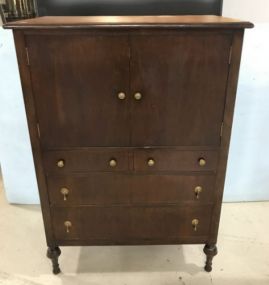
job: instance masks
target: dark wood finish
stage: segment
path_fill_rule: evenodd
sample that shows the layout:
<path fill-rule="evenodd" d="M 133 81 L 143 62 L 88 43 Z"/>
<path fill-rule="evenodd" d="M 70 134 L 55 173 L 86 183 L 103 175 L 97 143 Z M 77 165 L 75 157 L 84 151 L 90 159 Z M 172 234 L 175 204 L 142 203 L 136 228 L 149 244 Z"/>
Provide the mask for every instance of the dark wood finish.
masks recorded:
<path fill-rule="evenodd" d="M 174 33 L 162 34 L 155 32 L 131 37 L 131 94 L 140 91 L 143 97 L 140 101 L 133 100 L 132 118 L 132 144 L 138 146 L 167 145 L 218 146 L 220 142 L 220 133 L 223 116 L 229 58 L 232 34 L 226 32 L 205 32 L 201 35 L 200 31 L 194 31 L 185 32 L 179 31 Z M 214 46 L 214 49 L 208 48 Z"/>
<path fill-rule="evenodd" d="M 44 164 L 46 172 L 49 173 L 51 172 L 59 174 L 74 172 L 93 171 L 107 171 L 111 172 L 129 170 L 129 152 L 124 148 L 120 149 L 102 148 L 92 150 L 81 150 L 59 151 L 52 151 L 44 153 Z M 64 160 L 64 167 L 60 168 L 56 165 L 59 160 Z M 111 167 L 109 163 L 112 159 L 116 160 L 116 167 Z"/>
<path fill-rule="evenodd" d="M 228 158 L 229 149 L 233 118 L 237 87 L 239 72 L 241 58 L 241 54 L 243 41 L 244 31 L 235 31 L 233 38 L 233 51 L 231 57 L 231 63 L 228 76 L 227 91 L 225 106 L 225 110 L 223 124 L 223 133 L 221 142 L 220 157 L 218 165 L 216 184 L 215 189 L 214 206 L 212 218 L 212 222 L 211 231 L 208 242 L 211 244 L 216 244 L 217 240 L 219 224 L 224 185 L 225 181 L 226 169 Z"/>
<path fill-rule="evenodd" d="M 193 202 L 193 206 L 205 203 L 212 203 L 212 196 L 214 192 L 215 179 L 215 175 L 200 175 L 156 174 L 135 174 L 123 173 L 119 174 L 103 173 L 92 173 L 88 174 L 76 174 L 56 176 L 49 176 L 47 179 L 50 202 L 51 205 L 60 206 L 98 205 L 100 206 L 119 205 L 142 205 L 155 204 L 159 205 L 170 204 L 181 204 Z M 65 201 L 60 189 L 64 187 L 69 191 Z M 202 191 L 197 198 L 195 191 L 196 186 L 202 186 Z"/>
<path fill-rule="evenodd" d="M 53 268 L 53 272 L 55 275 L 60 273 L 61 271 L 59 266 L 58 259 L 61 253 L 61 251 L 59 247 L 49 247 L 47 250 L 47 256 L 50 260 L 51 258 Z"/>
<path fill-rule="evenodd" d="M 129 52 L 128 37 L 115 34 L 104 35 L 86 34 L 80 35 L 30 35 L 26 38 L 29 55 L 33 91 L 36 96 L 36 103 L 42 146 L 43 148 L 87 146 L 125 146 L 129 144 L 130 134 L 129 116 L 127 100 L 118 100 L 118 92 L 124 92 L 129 95 Z"/>
<path fill-rule="evenodd" d="M 228 67 L 232 33 L 210 33 L 201 37 L 199 32 L 193 32 L 187 33 L 177 32 L 161 36 L 157 33 L 132 36 L 129 48 L 127 35 L 98 34 L 68 35 L 31 35 L 27 36 L 27 43 L 33 81 L 34 94 L 38 94 L 37 107 L 41 140 L 44 148 L 87 146 L 120 146 L 169 145 L 215 146 L 220 144 L 220 133 L 223 115 Z M 132 54 L 131 63 L 131 89 L 129 92 L 129 69 L 130 49 Z M 137 90 L 141 92 L 143 97 L 140 101 L 135 100 L 133 96 Z M 117 94 L 122 91 L 126 94 L 126 100 L 119 100 Z M 89 49 L 95 50 L 93 57 L 88 55 Z M 100 84 L 98 80 L 101 76 L 106 84 Z M 207 47 L 215 45 L 214 52 Z M 165 116 L 168 109 L 172 116 Z M 76 57 L 72 56 L 74 51 L 78 50 Z M 203 83 L 211 80 L 211 85 Z M 183 121 L 189 124 L 177 124 Z M 168 61 L 165 55 L 170 54 Z M 193 58 L 193 54 L 200 55 Z M 194 70 L 191 66 L 198 66 Z M 178 77 L 172 76 L 176 72 Z M 57 86 L 64 86 L 60 90 Z M 132 113 L 129 106 L 132 105 Z M 70 128 L 75 131 L 70 132 Z M 49 111 L 51 115 L 47 116 Z"/>
<path fill-rule="evenodd" d="M 81 150 L 49 151 L 44 153 L 44 165 L 47 173 L 55 173 L 60 174 L 73 172 L 94 171 L 109 171 L 109 172 L 134 170 L 139 171 L 212 171 L 216 171 L 216 169 L 218 158 L 218 152 L 205 150 L 197 151 L 173 150 L 165 148 L 161 149 L 156 148 L 142 149 L 116 148 L 96 148 L 92 150 L 87 149 Z M 60 168 L 56 165 L 59 160 L 64 160 L 64 167 Z M 206 165 L 202 166 L 199 165 L 199 159 L 202 158 L 206 160 Z M 116 160 L 116 167 L 111 167 L 109 163 L 111 159 Z M 148 164 L 148 159 L 153 159 L 155 163 L 151 168 Z"/>
<path fill-rule="evenodd" d="M 116 240 L 108 239 L 104 240 L 96 239 L 63 239 L 55 240 L 56 243 L 62 246 L 77 246 L 79 242 L 79 246 L 109 246 L 115 245 L 119 246 L 142 245 L 166 245 L 199 244 L 205 244 L 207 241 L 207 236 L 198 236 L 192 235 L 190 236 L 171 237 L 161 238 L 155 238 L 154 240 L 150 239 L 138 239 L 140 240 L 130 238 L 123 240 Z"/>
<path fill-rule="evenodd" d="M 211 244 L 206 244 L 204 248 L 204 252 L 206 255 L 206 260 L 205 271 L 210 272 L 212 271 L 212 261 L 214 256 L 217 255 L 217 248 L 215 244 L 209 245 Z"/>
<path fill-rule="evenodd" d="M 134 154 L 134 169 L 140 171 L 197 171 L 215 171 L 216 169 L 218 158 L 218 151 L 178 151 L 167 149 L 150 148 L 145 150 L 146 149 L 137 150 Z M 206 163 L 203 167 L 199 165 L 199 159 L 205 159 Z M 152 167 L 148 165 L 148 159 L 153 159 L 155 163 Z"/>
<path fill-rule="evenodd" d="M 155 17 L 43 18 L 5 25 L 6 28 L 13 28 L 31 141 L 36 169 L 47 242 L 49 247 L 48 256 L 52 259 L 54 274 L 59 272 L 58 258 L 60 245 L 111 245 L 205 243 L 204 251 L 207 256 L 205 271 L 211 271 L 213 258 L 217 253 L 216 246 L 228 153 L 244 30 L 253 24 L 217 17 Z M 197 200 L 195 192 L 197 185 L 203 189 Z M 119 91 L 125 92 L 124 101 L 118 98 Z M 134 98 L 136 91 L 142 94 L 141 101 Z M 195 231 L 196 218 L 199 222 Z"/>
<path fill-rule="evenodd" d="M 106 240 L 111 240 L 115 242 L 123 241 L 124 244 L 130 239 L 137 241 L 137 244 L 141 244 L 145 240 L 151 240 L 153 244 L 155 240 L 159 240 L 169 238 L 180 239 L 182 237 L 190 237 L 192 236 L 204 238 L 208 233 L 210 224 L 211 210 L 211 206 L 198 206 L 194 207 L 184 206 L 154 206 L 138 207 L 140 206 L 96 207 L 84 206 L 86 207 L 74 207 L 70 208 L 60 207 L 52 208 L 53 222 L 55 233 L 55 237 L 60 240 L 71 239 L 104 240 L 104 245 Z M 196 232 L 193 228 L 191 221 L 196 218 L 200 219 Z M 67 232 L 63 222 L 68 221 L 72 223 L 69 232 Z"/>
<path fill-rule="evenodd" d="M 49 247 L 55 247 L 54 241 L 53 232 L 51 221 L 51 216 L 49 204 L 49 199 L 46 184 L 45 171 L 44 173 L 43 163 L 40 140 L 39 139 L 37 127 L 37 121 L 34 98 L 33 95 L 31 77 L 27 60 L 27 56 L 25 46 L 26 46 L 24 34 L 22 31 L 13 31 L 14 37 L 19 70 L 20 74 L 23 94 L 25 106 L 27 117 L 28 127 L 30 136 L 33 155 L 37 180 L 42 212 L 46 236 L 47 243 Z"/>
<path fill-rule="evenodd" d="M 240 29 L 247 28 L 252 28 L 253 24 L 252 23 L 224 17 L 211 15 L 196 15 L 198 16 L 190 15 L 187 16 L 183 15 L 178 16 L 93 16 L 89 17 L 77 16 L 60 16 L 54 17 L 48 16 L 32 19 L 8 23 L 3 28 L 22 29 L 46 29 L 48 28 L 55 29 L 65 28 L 70 29 L 85 28 L 108 27 L 117 28 L 124 27 L 133 28 L 139 27 L 143 28 L 147 27 L 180 28 L 221 28 L 219 29 L 228 28 Z"/>

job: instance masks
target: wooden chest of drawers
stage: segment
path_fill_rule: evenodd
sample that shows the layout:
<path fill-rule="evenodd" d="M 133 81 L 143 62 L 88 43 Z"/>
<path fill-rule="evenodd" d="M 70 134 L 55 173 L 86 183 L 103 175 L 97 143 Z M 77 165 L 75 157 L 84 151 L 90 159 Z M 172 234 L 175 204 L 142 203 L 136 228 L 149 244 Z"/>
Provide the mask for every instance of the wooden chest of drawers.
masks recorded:
<path fill-rule="evenodd" d="M 131 17 L 46 17 L 6 24 L 5 28 L 13 28 L 31 140 L 37 175 L 48 247 L 48 257 L 52 259 L 54 274 L 59 272 L 58 258 L 60 254 L 59 246 L 72 245 L 123 245 L 204 243 L 207 257 L 205 271 L 211 271 L 212 259 L 217 252 L 216 245 L 229 143 L 244 29 L 252 27 L 251 23 L 214 16 Z"/>

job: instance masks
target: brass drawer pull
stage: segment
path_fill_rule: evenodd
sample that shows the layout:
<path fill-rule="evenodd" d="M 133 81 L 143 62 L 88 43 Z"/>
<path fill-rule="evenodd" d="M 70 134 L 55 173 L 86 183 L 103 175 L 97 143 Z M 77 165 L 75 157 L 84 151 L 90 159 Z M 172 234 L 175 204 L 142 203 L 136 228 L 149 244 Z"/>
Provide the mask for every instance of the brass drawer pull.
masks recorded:
<path fill-rule="evenodd" d="M 136 92 L 134 95 L 134 98 L 139 101 L 140 100 L 142 99 L 142 94 L 140 92 Z"/>
<path fill-rule="evenodd" d="M 155 160 L 151 158 L 147 160 L 149 161 L 147 163 L 149 167 L 151 167 L 155 165 Z"/>
<path fill-rule="evenodd" d="M 66 233 L 69 233 L 70 231 L 71 226 L 72 228 L 72 223 L 70 221 L 66 221 L 65 220 L 64 225 L 66 228 Z"/>
<path fill-rule="evenodd" d="M 62 159 L 61 159 L 57 161 L 57 167 L 59 168 L 63 168 L 65 165 L 65 161 Z"/>
<path fill-rule="evenodd" d="M 206 165 L 206 160 L 204 158 L 200 158 L 199 161 L 198 161 L 200 166 L 202 167 Z"/>
<path fill-rule="evenodd" d="M 196 231 L 197 231 L 197 227 L 199 223 L 199 220 L 197 219 L 193 219 L 192 222 L 193 230 Z"/>
<path fill-rule="evenodd" d="M 118 95 L 118 99 L 123 100 L 126 98 L 126 94 L 123 92 L 119 92 Z"/>
<path fill-rule="evenodd" d="M 200 198 L 200 194 L 203 190 L 204 189 L 200 186 L 196 186 L 194 191 L 197 199 L 199 199 Z"/>
<path fill-rule="evenodd" d="M 109 162 L 110 167 L 116 167 L 117 166 L 117 162 L 116 159 L 111 159 Z"/>
<path fill-rule="evenodd" d="M 66 187 L 62 187 L 60 190 L 60 191 L 64 198 L 62 199 L 65 201 L 66 201 L 69 193 L 69 191 Z"/>

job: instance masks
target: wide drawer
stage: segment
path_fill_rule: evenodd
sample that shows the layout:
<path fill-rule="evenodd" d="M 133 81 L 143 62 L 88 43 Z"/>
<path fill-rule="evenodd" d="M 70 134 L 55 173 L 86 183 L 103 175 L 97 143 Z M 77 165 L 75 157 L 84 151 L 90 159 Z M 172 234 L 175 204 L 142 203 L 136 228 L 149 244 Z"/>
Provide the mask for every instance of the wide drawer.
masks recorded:
<path fill-rule="evenodd" d="M 206 206 L 189 207 L 187 206 L 180 207 L 176 206 L 156 207 L 125 207 L 121 206 L 109 207 L 94 207 L 55 207 L 51 208 L 54 231 L 56 240 L 70 240 L 74 239 L 85 240 L 100 240 L 126 244 L 136 241 L 148 240 L 165 242 L 174 239 L 174 240 L 189 237 L 203 237 L 208 236 L 211 218 L 212 207 Z"/>
<path fill-rule="evenodd" d="M 218 158 L 218 151 L 210 150 L 183 150 L 161 149 L 150 149 L 146 149 L 136 150 L 134 156 L 134 166 L 135 170 L 140 171 L 216 171 L 217 164 Z"/>
<path fill-rule="evenodd" d="M 141 171 L 145 172 L 168 171 L 183 171 L 187 172 L 196 171 L 216 171 L 218 156 L 218 150 L 187 150 L 163 148 L 158 149 L 154 148 L 97 148 L 95 149 L 61 150 L 57 151 L 48 151 L 43 154 L 46 173 L 54 173 L 61 174 L 73 172 L 86 172 L 97 171 L 104 172 L 127 171 Z"/>
<path fill-rule="evenodd" d="M 127 150 L 118 148 L 96 148 L 98 149 L 84 150 L 71 150 L 53 151 L 49 151 L 44 153 L 44 161 L 45 169 L 47 173 L 52 172 L 60 174 L 64 173 L 90 171 L 102 171 L 106 172 L 115 171 L 124 171 L 129 169 L 129 153 Z"/>
<path fill-rule="evenodd" d="M 130 174 L 108 173 L 89 173 L 87 174 L 74 174 L 58 176 L 51 176 L 47 177 L 48 190 L 51 204 L 63 206 L 70 205 L 114 205 L 123 204 L 127 205 L 142 204 L 170 204 L 190 202 L 201 203 L 207 203 L 212 202 L 212 196 L 214 192 L 215 175 L 196 175 L 160 174 Z"/>

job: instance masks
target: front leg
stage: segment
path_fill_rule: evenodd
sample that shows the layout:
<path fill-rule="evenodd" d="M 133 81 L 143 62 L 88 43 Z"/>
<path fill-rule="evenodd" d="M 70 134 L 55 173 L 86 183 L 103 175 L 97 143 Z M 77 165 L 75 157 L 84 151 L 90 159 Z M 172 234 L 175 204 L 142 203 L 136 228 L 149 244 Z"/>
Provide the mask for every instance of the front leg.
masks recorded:
<path fill-rule="evenodd" d="M 211 272 L 212 270 L 212 261 L 214 256 L 217 255 L 218 251 L 217 250 L 216 244 L 206 244 L 204 248 L 204 252 L 206 255 L 206 264 L 204 269 L 206 270 L 204 271 Z"/>
<path fill-rule="evenodd" d="M 53 267 L 53 272 L 55 275 L 60 273 L 61 271 L 59 266 L 58 259 L 61 253 L 61 251 L 59 247 L 48 247 L 47 252 L 47 256 L 50 260 L 51 259 Z"/>

